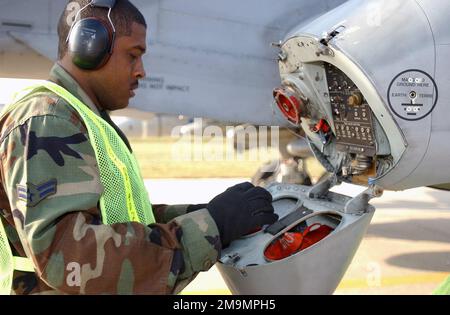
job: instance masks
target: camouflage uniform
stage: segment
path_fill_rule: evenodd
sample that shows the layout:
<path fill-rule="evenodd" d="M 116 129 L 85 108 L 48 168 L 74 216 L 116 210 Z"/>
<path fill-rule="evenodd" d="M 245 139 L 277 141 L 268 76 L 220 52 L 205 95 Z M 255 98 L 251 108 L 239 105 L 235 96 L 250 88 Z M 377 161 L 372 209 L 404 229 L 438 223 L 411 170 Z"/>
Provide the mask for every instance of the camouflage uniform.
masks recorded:
<path fill-rule="evenodd" d="M 180 292 L 199 272 L 208 270 L 219 258 L 221 247 L 218 229 L 208 210 L 202 209 L 187 213 L 187 205 L 168 206 L 160 205 L 152 206 L 157 223 L 147 226 L 135 222 L 110 225 L 102 225 L 99 202 L 102 186 L 93 149 L 90 144 L 86 129 L 76 111 L 62 99 L 48 91 L 42 90 L 23 100 L 23 104 L 12 111 L 0 121 L 0 152 L 1 156 L 0 217 L 5 227 L 14 255 L 31 258 L 34 262 L 36 273 L 14 271 L 13 291 L 17 294 L 55 293 L 62 294 L 167 294 Z M 72 77 L 60 65 L 55 65 L 51 72 L 51 80 L 61 85 L 118 129 L 105 112 L 100 113 L 92 102 Z M 127 144 L 125 136 L 121 134 Z"/>

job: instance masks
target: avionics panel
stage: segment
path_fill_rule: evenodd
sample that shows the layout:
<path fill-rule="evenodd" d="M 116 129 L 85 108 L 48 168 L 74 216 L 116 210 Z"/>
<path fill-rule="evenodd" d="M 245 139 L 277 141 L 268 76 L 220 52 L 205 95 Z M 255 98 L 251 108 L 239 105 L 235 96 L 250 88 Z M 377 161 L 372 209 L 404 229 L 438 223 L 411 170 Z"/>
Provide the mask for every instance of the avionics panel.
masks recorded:
<path fill-rule="evenodd" d="M 325 63 L 326 74 L 329 90 L 330 101 L 332 109 L 332 113 L 336 132 L 336 149 L 341 152 L 360 154 L 372 157 L 376 155 L 376 145 L 372 113 L 371 109 L 363 95 L 356 85 L 340 70 L 329 63 Z"/>

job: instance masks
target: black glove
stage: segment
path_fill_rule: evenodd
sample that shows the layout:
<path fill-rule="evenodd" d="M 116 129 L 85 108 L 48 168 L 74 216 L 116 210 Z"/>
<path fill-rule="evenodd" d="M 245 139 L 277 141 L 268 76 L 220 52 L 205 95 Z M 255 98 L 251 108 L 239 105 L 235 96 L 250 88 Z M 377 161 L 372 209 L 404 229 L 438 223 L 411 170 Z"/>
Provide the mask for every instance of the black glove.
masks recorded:
<path fill-rule="evenodd" d="M 207 206 L 207 204 L 193 204 L 189 205 L 186 209 L 187 214 L 188 213 L 202 209 L 205 209 Z"/>
<path fill-rule="evenodd" d="M 260 187 L 256 187 L 248 181 L 229 188 L 223 193 L 217 196 L 208 203 L 207 208 L 219 229 L 222 245 L 224 247 L 228 246 L 232 241 L 244 235 L 257 228 L 261 227 L 266 224 L 270 224 L 278 220 L 278 215 L 274 213 L 274 209 L 272 205 L 272 195 L 266 190 Z"/>

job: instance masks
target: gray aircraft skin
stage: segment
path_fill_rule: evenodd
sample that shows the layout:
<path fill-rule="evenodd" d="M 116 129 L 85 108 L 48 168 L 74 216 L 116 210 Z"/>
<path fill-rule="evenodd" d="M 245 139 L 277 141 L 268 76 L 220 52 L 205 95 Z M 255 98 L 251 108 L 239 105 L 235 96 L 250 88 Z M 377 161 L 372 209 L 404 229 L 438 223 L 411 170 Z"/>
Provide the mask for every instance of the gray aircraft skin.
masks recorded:
<path fill-rule="evenodd" d="M 153 112 L 173 113 L 236 122 L 301 127 L 314 154 L 331 175 L 313 187 L 278 183 L 268 187 L 274 198 L 274 208 L 281 218 L 276 224 L 234 242 L 223 251 L 218 267 L 231 292 L 244 294 L 332 294 L 336 288 L 357 249 L 374 213 L 374 208 L 368 203 L 371 198 L 380 196 L 383 190 L 401 190 L 421 186 L 450 182 L 450 169 L 446 158 L 450 149 L 450 132 L 449 85 L 450 36 L 447 31 L 450 6 L 449 1 L 396 0 L 303 1 L 299 0 L 271 1 L 205 1 L 135 1 L 144 13 L 149 24 L 149 52 L 144 60 L 148 75 L 131 106 Z M 52 14 L 64 9 L 65 1 L 0 1 L 0 50 L 6 50 L 8 41 L 15 40 L 54 59 L 56 50 L 56 17 Z M 308 225 L 323 224 L 331 227 L 333 232 L 315 245 L 280 260 L 267 259 L 263 251 L 281 236 L 304 223 Z M 330 188 L 343 181 L 368 187 L 365 191 L 353 198 L 330 192 Z M 37 12 L 28 21 L 21 12 Z M 270 47 L 271 42 L 279 42 L 278 47 Z"/>
<path fill-rule="evenodd" d="M 269 44 L 282 40 L 286 33 L 301 21 L 307 21 L 341 4 L 344 0 L 324 0 L 312 1 L 284 0 L 280 1 L 266 0 L 227 1 L 219 0 L 137 0 L 132 1 L 143 13 L 148 24 L 148 53 L 143 57 L 148 76 L 141 83 L 136 97 L 132 99 L 130 106 L 146 111 L 171 114 L 181 114 L 191 117 L 206 117 L 228 122 L 261 123 L 274 126 L 278 122 L 261 109 L 270 105 L 273 87 L 279 84 L 278 68 L 276 62 L 278 51 Z M 6 52 L 19 41 L 25 51 L 32 49 L 52 60 L 57 57 L 57 39 L 56 26 L 60 15 L 68 1 L 64 0 L 48 0 L 16 1 L 0 0 L 0 51 Z M 74 13 L 69 16 L 75 18 L 78 7 L 69 5 L 68 9 Z M 243 107 L 250 115 L 242 115 Z M 21 53 L 18 47 L 16 52 Z"/>

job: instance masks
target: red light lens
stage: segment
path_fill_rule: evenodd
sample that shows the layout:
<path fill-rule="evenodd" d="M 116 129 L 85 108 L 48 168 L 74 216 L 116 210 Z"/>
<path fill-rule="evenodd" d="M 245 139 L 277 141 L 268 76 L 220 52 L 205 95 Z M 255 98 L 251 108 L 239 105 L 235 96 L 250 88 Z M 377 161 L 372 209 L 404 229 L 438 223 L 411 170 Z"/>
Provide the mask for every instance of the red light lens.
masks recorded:
<path fill-rule="evenodd" d="M 285 117 L 289 121 L 294 124 L 299 124 L 300 120 L 301 112 L 300 108 L 303 103 L 300 98 L 296 97 L 293 92 L 287 89 L 282 87 L 283 88 L 278 88 L 274 90 L 274 97 L 278 107 L 282 113 Z"/>

